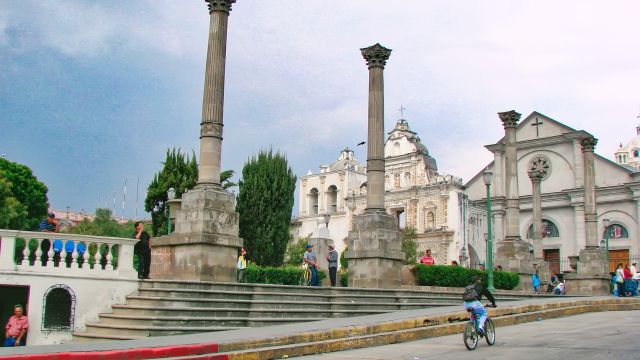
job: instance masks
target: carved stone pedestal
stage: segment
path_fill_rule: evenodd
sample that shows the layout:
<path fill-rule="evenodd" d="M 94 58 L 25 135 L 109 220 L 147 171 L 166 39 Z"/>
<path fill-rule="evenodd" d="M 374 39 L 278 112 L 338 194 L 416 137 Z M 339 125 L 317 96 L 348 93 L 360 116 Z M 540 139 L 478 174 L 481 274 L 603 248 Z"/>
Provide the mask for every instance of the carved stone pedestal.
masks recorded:
<path fill-rule="evenodd" d="M 566 290 L 567 294 L 576 295 L 608 295 L 609 293 L 611 276 L 608 272 L 608 265 L 606 259 L 606 254 L 595 247 L 594 249 L 584 249 L 580 252 L 579 257 L 577 273 L 571 273 L 564 276 L 566 283 Z"/>
<path fill-rule="evenodd" d="M 498 242 L 496 254 L 494 262 L 494 266 L 501 265 L 504 271 L 508 271 L 518 273 L 520 276 L 520 282 L 517 289 L 532 290 L 532 278 L 531 276 L 534 272 L 532 257 L 529 250 L 529 244 L 521 239 L 508 239 Z"/>
<path fill-rule="evenodd" d="M 217 281 L 222 282 L 235 282 L 238 250 L 243 244 L 242 239 L 238 237 L 239 225 L 239 215 L 235 211 L 235 201 L 233 195 L 219 188 L 199 185 L 194 189 L 183 194 L 181 210 L 177 210 L 174 234 L 152 239 L 151 279 L 156 279 Z"/>
<path fill-rule="evenodd" d="M 349 266 L 348 270 L 349 286 L 361 288 L 401 288 L 402 282 L 401 272 L 405 255 L 402 251 L 401 240 L 401 235 L 397 228 L 396 217 L 383 213 L 366 213 L 354 217 L 353 225 L 348 237 L 349 250 L 345 253 L 345 257 L 348 261 Z"/>
<path fill-rule="evenodd" d="M 534 269 L 538 270 L 538 277 L 540 281 L 540 292 L 542 293 L 546 292 L 548 283 L 549 284 L 551 276 L 548 262 L 541 259 L 534 259 L 533 262 Z"/>

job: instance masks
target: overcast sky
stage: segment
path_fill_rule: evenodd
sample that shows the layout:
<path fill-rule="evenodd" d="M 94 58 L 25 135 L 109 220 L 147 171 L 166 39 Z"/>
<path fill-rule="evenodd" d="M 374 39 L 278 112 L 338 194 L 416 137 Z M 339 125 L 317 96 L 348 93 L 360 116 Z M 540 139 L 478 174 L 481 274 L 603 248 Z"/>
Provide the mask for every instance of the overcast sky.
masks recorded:
<path fill-rule="evenodd" d="M 286 1 L 237 0 L 229 19 L 224 117 L 223 168 L 240 171 L 248 156 L 270 146 L 285 153 L 298 177 L 336 159 L 340 150 L 366 139 L 368 73 L 359 49 L 378 43 L 393 50 L 385 70 L 385 115 L 387 132 L 394 127 L 401 105 L 407 109 L 403 115 L 438 162 L 439 171 L 469 179 L 492 158 L 483 145 L 498 141 L 503 131 L 496 112 L 514 109 L 525 116 L 535 110 L 575 128 L 589 131 L 600 140 L 595 151 L 611 159 L 618 146 L 634 137 L 640 111 L 640 26 L 638 1 L 440 1 L 324 0 Z M 150 1 L 16 1 L 0 0 L 0 151 L 7 159 L 28 165 L 48 187 L 52 207 L 94 211 L 99 199 L 117 197 L 117 216 L 122 214 L 122 187 L 128 178 L 126 217 L 134 216 L 136 180 L 140 178 L 140 209 L 152 174 L 160 170 L 167 147 L 178 147 L 197 154 L 209 17 L 204 0 Z M 355 156 L 364 163 L 366 150 L 360 145 Z"/>

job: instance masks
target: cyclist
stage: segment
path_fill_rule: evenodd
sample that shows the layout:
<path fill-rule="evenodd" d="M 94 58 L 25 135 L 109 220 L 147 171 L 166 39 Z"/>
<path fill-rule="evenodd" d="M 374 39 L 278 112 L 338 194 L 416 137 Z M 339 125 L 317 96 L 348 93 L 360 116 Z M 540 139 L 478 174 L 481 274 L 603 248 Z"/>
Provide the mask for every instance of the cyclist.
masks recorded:
<path fill-rule="evenodd" d="M 496 307 L 495 298 L 482 283 L 482 279 L 479 275 L 473 278 L 473 283 L 467 286 L 463 294 L 464 305 L 465 309 L 472 309 L 478 320 L 477 323 L 478 328 L 477 331 L 482 337 L 484 334 L 484 325 L 487 318 L 487 311 L 480 301 L 483 295 L 490 301 L 491 301 L 492 307 Z"/>

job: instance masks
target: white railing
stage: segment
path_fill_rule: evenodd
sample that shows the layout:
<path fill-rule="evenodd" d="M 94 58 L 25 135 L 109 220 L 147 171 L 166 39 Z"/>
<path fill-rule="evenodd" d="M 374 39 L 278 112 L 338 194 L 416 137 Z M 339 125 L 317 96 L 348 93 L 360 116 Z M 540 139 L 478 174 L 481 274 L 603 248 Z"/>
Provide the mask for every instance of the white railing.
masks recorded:
<path fill-rule="evenodd" d="M 135 278 L 136 273 L 133 267 L 133 251 L 136 240 L 132 239 L 56 233 L 6 230 L 0 230 L 0 271 L 33 272 L 72 275 L 82 275 L 108 277 Z"/>

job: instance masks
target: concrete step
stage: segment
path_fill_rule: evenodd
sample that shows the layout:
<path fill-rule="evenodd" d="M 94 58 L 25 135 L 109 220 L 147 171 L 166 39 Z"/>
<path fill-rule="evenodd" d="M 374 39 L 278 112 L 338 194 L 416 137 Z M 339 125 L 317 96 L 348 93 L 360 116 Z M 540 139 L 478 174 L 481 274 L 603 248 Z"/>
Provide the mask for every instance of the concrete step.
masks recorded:
<path fill-rule="evenodd" d="M 164 336 L 193 333 L 210 332 L 224 331 L 242 329 L 246 327 L 224 326 L 208 326 L 204 327 L 188 326 L 153 326 L 131 325 L 119 325 L 99 323 L 87 323 L 87 328 L 86 332 L 97 335 L 118 335 L 123 336 L 123 333 L 132 338 L 142 338 L 150 336 Z"/>

